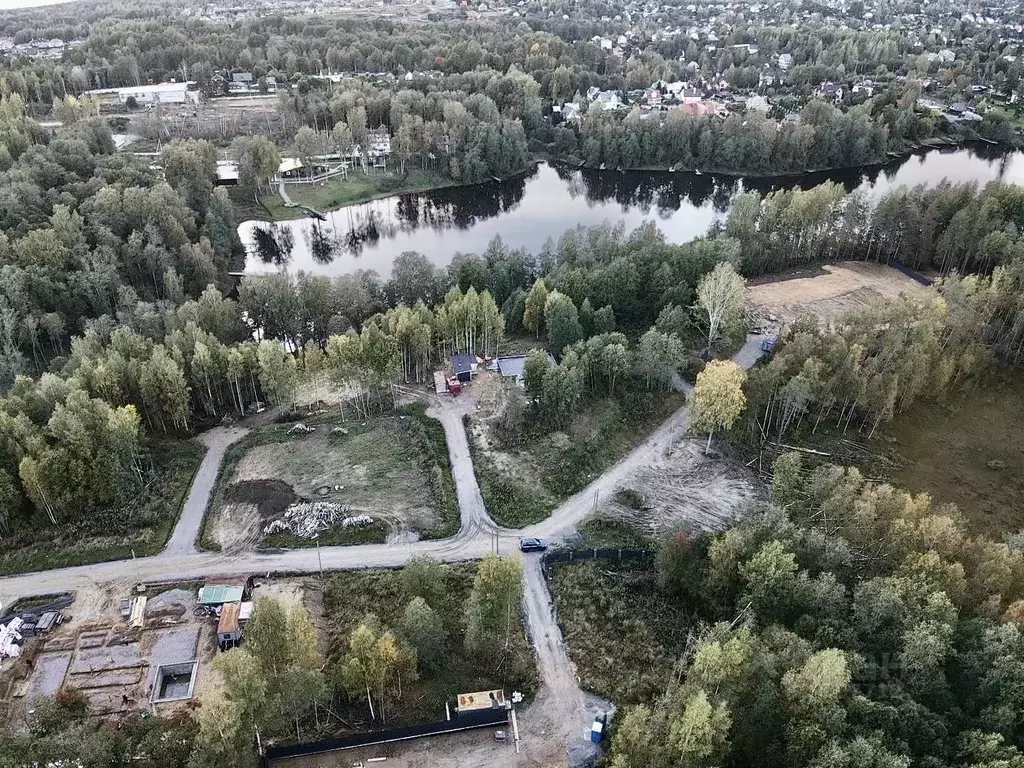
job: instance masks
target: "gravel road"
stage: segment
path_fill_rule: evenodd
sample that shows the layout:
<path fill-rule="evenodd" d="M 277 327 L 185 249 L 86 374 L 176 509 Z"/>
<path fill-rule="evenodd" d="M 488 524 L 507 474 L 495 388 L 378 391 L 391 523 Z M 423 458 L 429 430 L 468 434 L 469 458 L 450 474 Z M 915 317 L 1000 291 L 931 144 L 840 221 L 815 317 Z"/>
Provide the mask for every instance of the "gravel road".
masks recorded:
<path fill-rule="evenodd" d="M 248 434 L 248 429 L 240 427 L 216 427 L 200 435 L 198 439 L 206 446 L 207 451 L 196 474 L 178 521 L 161 556 L 170 556 L 190 554 L 198 552 L 195 545 L 202 522 L 203 516 L 215 486 L 221 462 L 228 447 Z"/>

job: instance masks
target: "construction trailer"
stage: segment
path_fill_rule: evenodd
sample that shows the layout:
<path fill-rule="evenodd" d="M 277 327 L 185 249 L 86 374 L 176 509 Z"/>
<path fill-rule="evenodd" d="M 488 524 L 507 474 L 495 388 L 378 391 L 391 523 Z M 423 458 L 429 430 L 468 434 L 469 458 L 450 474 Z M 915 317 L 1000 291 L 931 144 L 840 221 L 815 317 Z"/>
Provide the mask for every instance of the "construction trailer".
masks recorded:
<path fill-rule="evenodd" d="M 241 604 L 236 602 L 222 604 L 217 631 L 217 640 L 219 648 L 224 652 L 240 644 L 242 640 L 242 632 L 240 622 Z"/>

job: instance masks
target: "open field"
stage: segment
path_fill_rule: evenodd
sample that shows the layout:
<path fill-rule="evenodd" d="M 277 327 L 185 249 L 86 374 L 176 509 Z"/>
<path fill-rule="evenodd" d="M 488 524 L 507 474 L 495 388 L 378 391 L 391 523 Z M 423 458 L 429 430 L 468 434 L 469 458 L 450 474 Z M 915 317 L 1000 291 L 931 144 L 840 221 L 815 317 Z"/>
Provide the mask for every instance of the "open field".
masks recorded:
<path fill-rule="evenodd" d="M 866 306 L 879 298 L 893 298 L 903 293 L 912 294 L 924 291 L 925 287 L 898 270 L 886 265 L 858 262 L 841 263 L 794 270 L 753 280 L 748 283 L 746 291 L 749 311 L 754 318 L 754 324 L 763 328 L 772 335 L 804 313 L 809 313 L 826 320 L 850 310 Z"/>
<path fill-rule="evenodd" d="M 82 523 L 52 526 L 40 519 L 36 527 L 0 538 L 0 575 L 19 573 L 153 555 L 163 548 L 178 517 L 187 492 L 204 453 L 203 447 L 195 440 L 159 442 L 150 448 L 154 469 L 151 480 L 141 496 L 122 510 L 113 510 Z"/>
<path fill-rule="evenodd" d="M 660 591 L 655 570 L 649 565 L 591 561 L 556 564 L 552 569 L 549 585 L 556 607 L 558 622 L 584 688 L 612 701 L 619 707 L 651 700 L 660 694 L 685 643 L 689 626 L 678 611 Z"/>
<path fill-rule="evenodd" d="M 898 456 L 896 467 L 882 470 L 897 486 L 915 492 L 928 491 L 937 502 L 952 502 L 961 510 L 972 532 L 985 534 L 997 538 L 1024 530 L 1024 423 L 1020 420 L 1024 409 L 1024 373 L 1001 371 L 984 387 L 951 397 L 945 404 L 921 403 L 899 416 L 883 430 L 883 438 Z"/>
<path fill-rule="evenodd" d="M 279 519 L 291 504 L 301 501 L 328 502 L 341 508 L 345 517 L 369 515 L 373 524 L 343 528 L 339 524 L 320 532 L 321 545 L 368 543 L 451 535 L 458 526 L 458 514 L 441 426 L 424 416 L 421 409 L 411 409 L 396 416 L 361 421 L 343 420 L 337 413 L 322 415 L 305 423 L 315 431 L 290 433 L 291 424 L 281 424 L 257 428 L 228 452 L 214 497 L 204 540 L 231 552 L 260 544 L 267 547 L 314 546 L 314 540 L 283 531 L 264 537 L 264 527 L 272 520 Z"/>

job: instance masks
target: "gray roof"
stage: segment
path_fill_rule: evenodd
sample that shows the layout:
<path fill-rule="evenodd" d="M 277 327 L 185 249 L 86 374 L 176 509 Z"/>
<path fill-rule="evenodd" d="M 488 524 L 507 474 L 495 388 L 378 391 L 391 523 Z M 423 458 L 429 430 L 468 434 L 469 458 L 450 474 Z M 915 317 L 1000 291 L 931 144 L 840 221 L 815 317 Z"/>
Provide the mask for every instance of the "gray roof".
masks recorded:
<path fill-rule="evenodd" d="M 510 377 L 521 378 L 524 372 L 526 360 L 526 356 L 516 356 L 512 357 L 498 358 L 498 367 L 502 377 Z"/>

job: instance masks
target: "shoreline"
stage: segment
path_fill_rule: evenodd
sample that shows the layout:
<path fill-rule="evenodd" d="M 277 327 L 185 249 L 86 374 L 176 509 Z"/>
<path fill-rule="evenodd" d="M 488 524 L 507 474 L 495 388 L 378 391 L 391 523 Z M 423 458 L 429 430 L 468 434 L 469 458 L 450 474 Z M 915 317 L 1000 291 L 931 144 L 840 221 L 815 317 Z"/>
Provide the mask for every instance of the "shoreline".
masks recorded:
<path fill-rule="evenodd" d="M 488 184 L 501 183 L 525 175 L 546 160 L 542 158 L 532 158 L 525 168 L 501 178 L 494 178 L 478 182 L 469 182 L 451 179 L 442 182 L 423 185 L 400 185 L 393 190 L 381 190 L 365 196 L 361 196 L 337 206 L 324 209 L 322 213 L 328 214 L 351 207 L 391 197 L 409 194 L 421 194 L 446 189 L 475 187 Z M 275 222 L 292 221 L 309 217 L 309 213 L 304 207 L 306 203 L 298 203 L 290 208 L 282 205 L 276 191 L 257 198 L 259 208 L 266 212 L 268 218 L 247 219 L 243 221 L 266 221 Z M 276 202 L 271 207 L 267 203 L 267 199 Z"/>
<path fill-rule="evenodd" d="M 980 138 L 968 139 L 953 139 L 945 136 L 928 139 L 900 151 L 887 152 L 887 157 L 877 162 L 848 166 L 823 167 L 798 171 L 766 174 L 735 171 L 685 169 L 677 168 L 673 171 L 668 167 L 659 165 L 624 168 L 608 168 L 602 169 L 587 165 L 576 158 L 546 158 L 549 162 L 562 164 L 581 170 L 603 173 L 649 173 L 682 174 L 713 177 L 743 178 L 755 181 L 769 181 L 775 179 L 791 179 L 819 174 L 835 174 L 854 171 L 858 169 L 881 168 L 909 157 L 943 149 L 962 149 L 969 148 L 973 145 L 982 145 L 1004 153 L 1024 151 L 1022 147 L 1010 144 L 992 143 Z"/>
<path fill-rule="evenodd" d="M 796 179 L 802 177 L 850 172 L 867 169 L 880 169 L 913 156 L 922 156 L 937 150 L 970 148 L 973 144 L 988 147 L 1005 154 L 1024 149 L 1008 144 L 992 144 L 980 139 L 952 139 L 948 137 L 934 137 L 898 152 L 893 151 L 885 158 L 875 163 L 827 168 L 809 169 L 799 172 L 770 174 L 766 175 L 727 171 L 698 171 L 694 169 L 677 169 L 673 171 L 663 166 L 650 166 L 620 169 L 601 169 L 586 165 L 577 159 L 557 157 L 543 154 L 533 157 L 525 168 L 503 178 L 494 178 L 479 182 L 468 182 L 449 179 L 440 183 L 403 185 L 391 190 L 380 190 L 334 207 L 326 207 L 322 212 L 327 214 L 374 201 L 407 194 L 423 194 L 446 189 L 467 188 L 505 182 L 527 174 L 543 163 L 563 166 L 582 171 L 605 174 L 644 173 L 687 176 L 706 176 L 710 178 L 748 179 L 755 182 Z M 310 216 L 302 204 L 287 208 L 280 204 L 268 206 L 267 199 L 280 201 L 275 192 L 261 197 L 255 205 L 262 213 L 257 216 L 242 216 L 240 224 L 251 222 L 274 223 L 299 220 Z"/>

